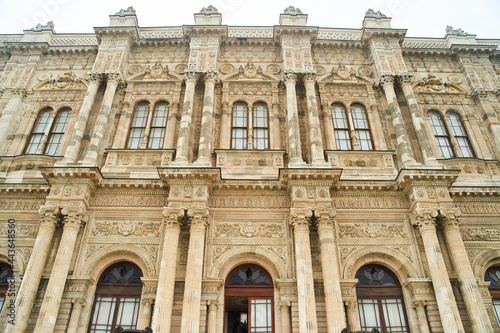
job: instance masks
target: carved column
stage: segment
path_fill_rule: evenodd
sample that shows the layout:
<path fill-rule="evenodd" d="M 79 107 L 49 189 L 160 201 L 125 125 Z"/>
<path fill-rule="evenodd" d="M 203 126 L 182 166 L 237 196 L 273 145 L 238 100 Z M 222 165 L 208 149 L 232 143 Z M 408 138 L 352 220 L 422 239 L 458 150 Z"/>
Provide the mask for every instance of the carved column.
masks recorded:
<path fill-rule="evenodd" d="M 192 125 L 193 111 L 193 106 L 195 94 L 195 90 L 196 84 L 198 78 L 198 74 L 191 72 L 187 72 L 185 75 L 186 84 L 184 101 L 181 121 L 180 124 L 178 139 L 176 153 L 176 158 L 175 162 L 181 164 L 185 164 L 189 162 L 188 159 L 190 148 L 190 137 Z"/>
<path fill-rule="evenodd" d="M 390 111 L 395 132 L 396 138 L 396 149 L 398 154 L 401 158 L 403 168 L 413 166 L 417 164 L 413 155 L 409 138 L 406 132 L 403 119 L 396 96 L 394 89 L 394 79 L 392 75 L 383 75 L 380 80 L 380 84 L 383 88 Z"/>
<path fill-rule="evenodd" d="M 112 105 L 118 85 L 121 81 L 121 75 L 118 71 L 107 72 L 107 84 L 102 103 L 94 126 L 86 155 L 83 162 L 95 166 L 98 160 L 101 147 L 104 138 L 108 129 L 108 123 L 111 117 L 111 109 Z"/>
<path fill-rule="evenodd" d="M 5 149 L 6 140 L 8 136 L 11 132 L 18 118 L 21 114 L 21 108 L 23 99 L 26 97 L 26 90 L 23 88 L 15 88 L 11 90 L 12 95 L 3 112 L 0 118 L 0 148 L 1 149 Z M 0 154 L 2 153 L 0 149 L 0 152 Z"/>
<path fill-rule="evenodd" d="M 416 309 L 420 331 L 422 333 L 430 333 L 426 314 L 425 310 L 426 302 L 424 301 L 414 301 L 412 306 Z"/>
<path fill-rule="evenodd" d="M 407 72 L 403 72 L 398 75 L 400 83 L 404 93 L 406 101 L 407 101 L 411 117 L 413 126 L 424 162 L 427 165 L 436 166 L 437 164 L 436 156 L 432 147 L 430 139 L 426 129 L 422 114 L 412 89 L 411 83 L 413 74 Z"/>
<path fill-rule="evenodd" d="M 207 333 L 217 333 L 217 318 L 218 302 L 216 301 L 210 301 L 209 307 L 208 322 L 208 328 Z"/>
<path fill-rule="evenodd" d="M 270 116 L 269 115 L 270 121 L 270 137 L 269 135 L 270 143 L 270 149 L 281 149 L 281 134 L 280 130 L 279 109 L 279 92 L 278 83 L 272 83 L 272 104 Z"/>
<path fill-rule="evenodd" d="M 323 281 L 325 296 L 325 302 L 327 321 L 327 333 L 340 333 L 345 326 L 345 322 L 344 309 L 340 284 L 340 279 L 336 254 L 335 238 L 334 233 L 334 220 L 335 212 L 332 210 L 328 211 L 314 211 L 317 218 L 319 240 L 321 251 L 321 262 L 323 277 Z"/>
<path fill-rule="evenodd" d="M 417 211 L 412 217 L 413 223 L 419 228 L 427 259 L 430 273 L 443 328 L 445 333 L 458 332 L 463 333 L 464 329 L 461 320 L 449 278 L 447 270 L 436 233 L 436 224 L 434 218 L 438 216 L 437 210 L 430 210 L 428 211 Z"/>
<path fill-rule="evenodd" d="M 222 88 L 222 96 L 221 119 L 220 142 L 219 149 L 231 149 L 231 142 L 230 144 L 231 137 L 231 112 L 229 105 L 229 82 L 222 82 L 223 87 Z"/>
<path fill-rule="evenodd" d="M 145 329 L 145 328 L 150 326 L 151 311 L 153 302 L 153 299 L 149 298 L 146 298 L 141 300 L 141 305 L 139 310 L 139 314 L 136 327 L 138 328 L 136 329 Z"/>
<path fill-rule="evenodd" d="M 323 114 L 324 124 L 326 143 L 327 149 L 331 150 L 335 150 L 336 149 L 336 145 L 334 131 L 333 120 L 331 112 L 331 108 L 327 103 L 323 103 L 325 104 L 322 104 L 322 110 Z"/>
<path fill-rule="evenodd" d="M 215 93 L 215 85 L 217 78 L 217 73 L 213 71 L 208 71 L 205 75 L 205 87 L 201 129 L 199 141 L 198 157 L 196 163 L 197 164 L 207 166 L 211 166 L 212 143 L 213 123 L 213 118 L 215 98 L 214 91 Z"/>
<path fill-rule="evenodd" d="M 284 333 L 289 333 L 291 332 L 290 321 L 289 306 L 290 306 L 289 302 L 282 301 L 281 303 L 280 301 L 281 322 L 281 332 Z"/>
<path fill-rule="evenodd" d="M 73 306 L 73 307 L 68 325 L 67 332 L 68 333 L 76 333 L 79 326 L 79 321 L 81 314 L 82 309 L 86 304 L 85 300 L 82 298 L 76 298 L 72 300 Z"/>
<path fill-rule="evenodd" d="M 171 109 L 169 112 L 167 125 L 165 137 L 164 146 L 163 147 L 167 149 L 172 149 L 174 148 L 174 144 L 175 134 L 177 126 L 177 120 L 179 105 L 179 103 L 175 102 L 171 104 Z"/>
<path fill-rule="evenodd" d="M 184 209 L 165 208 L 163 212 L 164 218 L 165 230 L 159 277 L 154 312 L 151 326 L 154 332 L 161 332 L 169 333 L 171 328 L 171 321 L 173 304 L 175 281 L 177 257 L 181 222 L 180 220 L 184 215 Z"/>
<path fill-rule="evenodd" d="M 195 209 L 187 211 L 190 218 L 190 235 L 187 264 L 183 305 L 181 327 L 181 333 L 198 333 L 200 326 L 200 312 L 201 290 L 203 263 L 205 240 L 205 234 L 208 215 L 208 209 Z"/>
<path fill-rule="evenodd" d="M 90 112 L 94 104 L 96 93 L 102 80 L 102 73 L 94 71 L 90 71 L 89 74 L 89 83 L 86 94 L 79 112 L 78 118 L 76 122 L 67 148 L 62 163 L 73 163 L 77 161 L 79 155 L 81 144 L 85 131 Z"/>
<path fill-rule="evenodd" d="M 361 329 L 361 325 L 360 321 L 359 312 L 357 301 L 352 300 L 352 301 L 346 301 L 347 309 L 348 327 L 349 331 L 360 331 Z"/>
<path fill-rule="evenodd" d="M 302 159 L 300 133 L 298 111 L 297 105 L 296 88 L 296 75 L 291 72 L 284 72 L 284 80 L 286 88 L 287 102 L 288 131 L 289 147 L 290 165 L 302 165 L 306 163 Z"/>
<path fill-rule="evenodd" d="M 309 73 L 304 75 L 304 82 L 306 90 L 306 97 L 308 110 L 309 128 L 309 135 L 311 147 L 311 156 L 312 164 L 315 165 L 325 166 L 329 164 L 327 164 L 324 158 L 324 150 L 321 133 L 321 129 L 319 119 L 318 108 L 316 94 L 315 89 L 315 85 L 316 79 L 315 74 Z"/>
<path fill-rule="evenodd" d="M 133 114 L 133 110 L 130 105 L 129 101 L 125 100 L 122 105 L 121 113 L 120 116 L 112 148 L 117 149 L 121 149 L 126 148 L 126 142 L 129 130 L 130 122 Z"/>
<path fill-rule="evenodd" d="M 460 209 L 440 210 L 442 219 L 441 223 L 443 227 L 448 250 L 450 254 L 451 260 L 459 281 L 462 294 L 467 310 L 468 315 L 472 325 L 472 329 L 474 333 L 485 332 L 494 332 L 490 321 L 473 271 L 469 261 L 466 249 L 461 236 L 458 219 L 456 218 L 461 215 Z"/>
<path fill-rule="evenodd" d="M 58 221 L 59 207 L 42 206 L 39 213 L 43 215 L 39 228 L 33 249 L 16 299 L 16 316 L 15 325 L 7 325 L 7 332 L 20 333 L 24 333 L 28 323 L 30 314 L 32 310 L 45 264 L 52 242 L 54 232 Z"/>
<path fill-rule="evenodd" d="M 38 318 L 34 332 L 37 333 L 50 333 L 54 331 L 64 287 L 69 271 L 71 261 L 76 243 L 76 240 L 80 229 L 87 219 L 86 211 L 84 207 L 71 207 L 71 211 L 66 208 L 61 209 L 64 216 L 64 225 L 63 232 L 49 280 Z"/>
<path fill-rule="evenodd" d="M 312 210 L 301 209 L 291 208 L 290 221 L 294 229 L 295 246 L 296 268 L 297 284 L 299 317 L 299 331 L 302 333 L 318 333 L 317 323 L 316 308 L 314 288 L 314 283 L 312 267 L 311 250 L 309 234 L 309 219 L 312 215 Z"/>

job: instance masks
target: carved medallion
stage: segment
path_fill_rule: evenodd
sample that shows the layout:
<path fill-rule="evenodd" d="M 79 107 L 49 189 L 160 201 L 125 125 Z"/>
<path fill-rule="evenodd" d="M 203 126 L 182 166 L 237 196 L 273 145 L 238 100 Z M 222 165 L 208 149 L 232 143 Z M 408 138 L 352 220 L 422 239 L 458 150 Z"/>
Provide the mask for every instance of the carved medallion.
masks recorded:
<path fill-rule="evenodd" d="M 277 65 L 273 64 L 269 64 L 271 65 L 268 65 L 266 69 L 267 71 L 268 72 L 272 74 L 278 74 L 281 70 L 281 68 Z"/>
<path fill-rule="evenodd" d="M 372 75 L 372 70 L 368 67 L 360 67 L 358 71 L 361 76 L 368 77 Z"/>
<path fill-rule="evenodd" d="M 38 76 L 38 80 L 41 81 L 43 81 L 48 79 L 53 75 L 50 73 L 42 73 Z"/>
<path fill-rule="evenodd" d="M 322 75 L 326 73 L 326 71 L 324 67 L 322 66 L 315 66 L 315 68 L 317 75 Z"/>
<path fill-rule="evenodd" d="M 180 74 L 184 74 L 185 70 L 189 67 L 185 64 L 180 64 L 175 67 L 175 72 L 179 73 Z"/>
<path fill-rule="evenodd" d="M 234 66 L 231 64 L 223 64 L 220 68 L 220 72 L 225 73 L 223 74 L 228 74 L 234 71 Z"/>
<path fill-rule="evenodd" d="M 254 224 L 249 222 L 245 224 L 240 228 L 240 233 L 244 236 L 248 238 L 253 237 L 258 234 L 258 227 Z"/>
<path fill-rule="evenodd" d="M 144 68 L 140 65 L 134 65 L 130 67 L 128 72 L 130 73 L 128 74 L 134 75 L 140 73 L 143 69 Z"/>
<path fill-rule="evenodd" d="M 448 76 L 448 80 L 453 83 L 455 84 L 459 84 L 462 83 L 462 79 L 459 75 L 455 74 L 451 74 Z"/>

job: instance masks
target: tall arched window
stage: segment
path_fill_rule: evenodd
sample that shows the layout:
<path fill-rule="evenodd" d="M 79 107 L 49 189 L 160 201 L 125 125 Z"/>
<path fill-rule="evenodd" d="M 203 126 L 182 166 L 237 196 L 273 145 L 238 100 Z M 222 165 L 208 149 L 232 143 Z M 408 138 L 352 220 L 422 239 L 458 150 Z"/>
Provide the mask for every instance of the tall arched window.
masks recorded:
<path fill-rule="evenodd" d="M 151 124 L 150 133 L 148 143 L 148 149 L 159 149 L 163 148 L 163 144 L 167 122 L 169 108 L 168 103 L 164 102 L 158 102 L 155 106 Z"/>
<path fill-rule="evenodd" d="M 456 113 L 451 111 L 447 113 L 447 123 L 445 121 L 440 113 L 436 111 L 430 111 L 429 114 L 430 123 L 440 151 L 443 158 L 453 158 L 457 156 L 452 145 L 452 137 L 457 142 L 457 148 L 463 157 L 475 157 L 473 150 L 462 122 L 459 115 Z"/>
<path fill-rule="evenodd" d="M 356 274 L 358 281 L 356 289 L 358 301 L 359 312 L 362 330 L 369 331 L 376 328 L 382 332 L 409 332 L 406 314 L 404 308 L 403 296 L 401 286 L 397 278 L 390 272 L 381 266 L 375 265 L 368 265 L 361 268 Z"/>
<path fill-rule="evenodd" d="M 145 102 L 141 102 L 136 105 L 131 125 L 129 133 L 128 143 L 127 144 L 127 148 L 132 149 L 139 149 L 144 136 L 149 110 L 149 104 Z"/>
<path fill-rule="evenodd" d="M 12 269 L 10 265 L 4 263 L 0 263 L 0 312 L 1 312 L 6 299 L 6 294 L 8 289 L 9 279 L 12 275 Z"/>
<path fill-rule="evenodd" d="M 498 320 L 500 321 L 500 267 L 496 266 L 495 267 L 491 267 L 486 271 L 485 276 L 485 281 L 490 282 L 489 289 L 491 297 L 492 297 L 493 307 Z"/>
<path fill-rule="evenodd" d="M 28 143 L 25 149 L 25 154 L 36 154 L 37 151 L 41 143 L 43 138 L 49 127 L 49 124 L 51 119 L 51 115 L 53 110 L 50 108 L 46 108 L 40 112 L 38 116 L 29 138 Z"/>
<path fill-rule="evenodd" d="M 268 111 L 266 103 L 256 103 L 253 108 L 253 145 L 254 149 L 264 150 L 269 148 L 269 141 L 268 118 Z"/>
<path fill-rule="evenodd" d="M 248 125 L 248 108 L 246 104 L 242 103 L 236 103 L 233 108 L 232 121 L 232 149 L 247 149 Z"/>
<path fill-rule="evenodd" d="M 341 104 L 332 104 L 332 114 L 334 126 L 335 142 L 336 140 L 337 149 L 342 150 L 351 150 L 352 148 L 351 140 L 350 135 L 350 131 L 346 108 Z"/>
<path fill-rule="evenodd" d="M 360 150 L 373 150 L 372 140 L 371 136 L 370 131 L 366 110 L 363 105 L 359 104 L 354 104 L 351 106 L 351 110 L 355 132 L 356 137 L 360 148 Z"/>
<path fill-rule="evenodd" d="M 47 155 L 56 155 L 58 151 L 68 123 L 70 114 L 70 109 L 66 108 L 59 111 L 56 116 L 49 134 L 48 137 L 47 145 L 44 153 Z"/>
<path fill-rule="evenodd" d="M 101 276 L 98 283 L 88 333 L 114 333 L 117 326 L 120 326 L 125 329 L 136 329 L 142 286 L 141 278 L 142 274 L 140 268 L 133 264 L 125 262 L 121 262 L 109 267 Z"/>

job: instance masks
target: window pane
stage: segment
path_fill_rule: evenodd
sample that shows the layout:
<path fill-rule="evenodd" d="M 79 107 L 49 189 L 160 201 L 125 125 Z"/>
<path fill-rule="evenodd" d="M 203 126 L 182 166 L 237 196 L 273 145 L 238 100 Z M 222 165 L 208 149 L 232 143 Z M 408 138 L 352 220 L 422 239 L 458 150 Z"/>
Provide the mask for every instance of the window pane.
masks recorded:
<path fill-rule="evenodd" d="M 428 113 L 432 129 L 442 156 L 444 158 L 451 158 L 455 157 L 451 144 L 451 142 L 445 125 L 443 119 L 439 113 L 432 111 Z"/>
<path fill-rule="evenodd" d="M 5 298 L 4 296 L 0 296 L 0 313 L 2 309 L 5 302 Z"/>
<path fill-rule="evenodd" d="M 401 299 L 381 299 L 383 309 L 385 324 L 386 324 L 387 332 L 407 332 L 406 326 Z"/>
<path fill-rule="evenodd" d="M 247 131 L 248 133 L 247 124 L 248 110 L 246 104 L 236 104 L 233 108 L 232 131 L 232 149 L 247 149 Z"/>
<path fill-rule="evenodd" d="M 97 296 L 96 301 L 93 318 L 90 327 L 90 333 L 111 332 L 112 325 L 113 319 L 117 298 L 115 297 L 107 297 Z"/>
<path fill-rule="evenodd" d="M 496 316 L 500 323 L 500 299 L 493 299 L 493 305 L 496 315 Z"/>
<path fill-rule="evenodd" d="M 352 148 L 350 135 L 349 130 L 349 126 L 347 118 L 347 114 L 346 110 L 344 106 L 340 104 L 334 104 L 332 107 L 332 116 L 334 124 L 334 131 L 337 149 L 342 150 L 351 150 Z"/>
<path fill-rule="evenodd" d="M 127 148 L 132 149 L 136 149 L 140 148 L 141 143 L 143 139 L 145 129 L 148 115 L 149 111 L 149 105 L 146 103 L 139 103 L 135 109 L 133 118 L 131 124 L 127 146 Z"/>
<path fill-rule="evenodd" d="M 380 317 L 377 299 L 358 299 L 358 309 L 359 307 L 361 326 L 362 330 L 371 330 L 375 328 L 381 330 Z"/>
<path fill-rule="evenodd" d="M 43 136 L 47 130 L 50 121 L 52 110 L 50 109 L 46 109 L 40 113 L 36 121 L 32 131 L 25 150 L 25 154 L 35 154 L 42 140 Z"/>
<path fill-rule="evenodd" d="M 149 149 L 159 149 L 163 148 L 163 144 L 168 115 L 168 104 L 164 102 L 156 104 L 153 116 L 151 126 L 149 139 L 147 147 Z"/>
<path fill-rule="evenodd" d="M 267 104 L 259 103 L 254 106 L 253 111 L 253 129 L 254 145 L 254 149 L 268 149 L 269 145 L 268 144 L 269 139 L 268 128 L 268 117 Z"/>
<path fill-rule="evenodd" d="M 462 153 L 463 157 L 475 157 L 474 153 L 473 153 L 471 145 L 464 127 L 459 115 L 453 112 L 449 112 L 447 115 L 450 128 L 452 133 L 457 141 L 459 149 Z"/>
<path fill-rule="evenodd" d="M 251 299 L 251 328 L 250 332 L 259 332 L 272 333 L 271 303 L 271 299 Z"/>
<path fill-rule="evenodd" d="M 120 326 L 125 329 L 135 329 L 137 320 L 140 298 L 138 297 L 129 297 L 120 299 L 120 304 L 117 317 L 116 326 Z"/>

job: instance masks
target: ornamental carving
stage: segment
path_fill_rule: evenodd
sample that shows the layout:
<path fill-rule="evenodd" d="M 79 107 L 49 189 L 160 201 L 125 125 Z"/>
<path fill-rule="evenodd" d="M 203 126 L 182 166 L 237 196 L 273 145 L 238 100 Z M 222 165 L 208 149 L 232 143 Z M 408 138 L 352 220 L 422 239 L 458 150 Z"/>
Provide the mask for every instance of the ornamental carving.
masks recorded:
<path fill-rule="evenodd" d="M 476 227 L 461 227 L 460 232 L 464 241 L 489 241 L 496 240 L 494 241 L 500 240 L 500 233 L 498 228 Z"/>
<path fill-rule="evenodd" d="M 482 204 L 466 203 L 468 204 L 461 205 L 460 208 L 463 214 L 500 214 L 500 205 L 494 204 Z"/>
<path fill-rule="evenodd" d="M 36 238 L 38 230 L 38 225 L 35 223 L 31 223 L 17 222 L 15 226 L 15 231 L 16 237 L 35 238 Z M 8 230 L 8 225 L 7 223 L 4 223 L 0 224 L 0 237 L 6 237 L 9 229 Z"/>
<path fill-rule="evenodd" d="M 381 224 L 370 223 L 366 224 L 339 224 L 338 228 L 339 238 L 373 238 L 384 237 L 399 238 L 403 238 L 407 236 L 407 234 L 402 224 L 387 224 L 389 223 Z"/>
<path fill-rule="evenodd" d="M 357 79 L 355 70 L 352 68 L 348 68 L 344 65 L 341 62 L 338 67 L 333 66 L 331 73 L 331 79 L 334 80 L 352 81 L 356 81 Z"/>
<path fill-rule="evenodd" d="M 258 197 L 211 197 L 209 200 L 209 206 L 216 208 L 286 208 L 290 207 L 290 202 L 288 198 L 282 197 L 270 197 L 260 196 Z"/>
<path fill-rule="evenodd" d="M 239 80 L 246 79 L 263 79 L 261 66 L 256 67 L 252 62 L 248 62 L 245 67 L 241 66 L 239 67 L 238 72 L 238 78 Z"/>
<path fill-rule="evenodd" d="M 363 197 L 365 198 L 333 198 L 333 207 L 340 209 L 391 209 L 405 209 L 409 207 L 409 203 L 405 200 L 401 198 L 392 198 L 389 200 L 386 198 L 379 197 L 369 198 Z"/>
<path fill-rule="evenodd" d="M 92 197 L 90 200 L 90 205 L 98 207 L 164 207 L 167 203 L 167 199 L 164 197 L 157 196 L 159 197 L 150 196 L 148 197 L 143 196 L 139 197 L 126 197 L 122 195 L 112 195 L 114 196 L 98 197 Z"/>
<path fill-rule="evenodd" d="M 283 224 L 274 223 L 272 224 L 267 223 L 265 224 L 260 224 L 253 222 L 248 222 L 244 223 L 217 223 L 215 230 L 215 237 L 242 237 L 251 238 L 255 237 L 274 238 L 279 238 L 284 237 L 285 233 L 285 229 Z"/>
<path fill-rule="evenodd" d="M 161 232 L 161 222 L 145 222 L 129 221 L 125 220 L 123 221 L 116 221 L 96 222 L 93 227 L 91 233 L 92 236 L 139 236 L 158 237 Z"/>
<path fill-rule="evenodd" d="M 414 92 L 465 92 L 455 84 L 451 82 L 446 82 L 441 78 L 436 77 L 433 73 L 429 73 L 428 76 L 422 79 L 413 85 Z"/>

